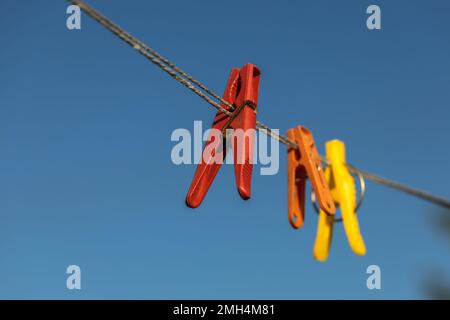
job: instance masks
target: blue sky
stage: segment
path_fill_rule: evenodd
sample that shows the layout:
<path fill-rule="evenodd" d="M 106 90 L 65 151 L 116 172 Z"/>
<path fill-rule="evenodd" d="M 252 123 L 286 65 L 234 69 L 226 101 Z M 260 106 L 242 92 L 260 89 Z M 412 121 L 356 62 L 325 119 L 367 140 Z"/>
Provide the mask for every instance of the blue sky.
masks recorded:
<path fill-rule="evenodd" d="M 192 211 L 183 202 L 196 166 L 175 166 L 170 159 L 172 130 L 193 127 L 193 120 L 202 120 L 207 127 L 213 119 L 215 111 L 83 14 L 81 31 L 66 30 L 66 1 L 0 1 L 0 7 L 0 219 L 0 298 L 140 298 L 266 298 L 306 299 L 315 298 L 397 299 L 424 298 L 423 283 L 432 272 L 442 272 L 450 284 L 450 255 L 448 238 L 433 226 L 436 208 L 422 201 L 369 182 L 365 202 L 360 211 L 360 225 L 368 249 L 366 257 L 355 257 L 348 247 L 341 224 L 336 227 L 329 262 L 319 263 L 311 258 L 317 219 L 309 203 L 304 229 L 292 230 L 287 220 L 285 148 L 281 146 L 280 172 L 273 176 L 253 175 L 253 198 L 245 203 L 236 193 L 232 166 L 223 166 L 201 207 Z M 262 72 L 258 119 L 282 131 L 301 124 L 312 130 L 321 153 L 327 140 L 339 138 L 347 143 L 347 160 L 364 169 L 449 197 L 449 149 L 450 51 L 448 15 L 450 11 L 449 1 L 199 1 L 89 1 L 94 7 L 221 94 L 231 68 L 251 62 L 259 66 Z M 366 268 L 373 263 L 382 267 L 382 290 L 372 292 L 366 288 Z M 366 27 L 366 7 L 377 3 L 382 9 L 382 31 L 369 31 Z M 82 269 L 82 290 L 67 291 L 65 268 L 74 263 Z"/>

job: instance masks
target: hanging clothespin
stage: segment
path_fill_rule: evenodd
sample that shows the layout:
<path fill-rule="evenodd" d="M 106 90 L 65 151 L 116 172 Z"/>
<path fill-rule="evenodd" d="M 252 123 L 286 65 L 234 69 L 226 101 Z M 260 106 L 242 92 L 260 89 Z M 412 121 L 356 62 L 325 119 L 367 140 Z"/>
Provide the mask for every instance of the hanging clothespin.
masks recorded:
<path fill-rule="evenodd" d="M 356 211 L 360 204 L 356 204 L 356 195 L 355 182 L 346 165 L 345 148 L 345 144 L 341 141 L 337 140 L 333 140 L 326 143 L 326 154 L 327 158 L 330 163 L 325 170 L 325 176 L 331 190 L 331 193 L 335 203 L 339 206 L 341 210 L 342 220 L 349 245 L 355 254 L 360 255 L 365 255 L 366 249 L 359 227 Z M 329 216 L 322 210 L 320 210 L 316 237 L 314 249 L 314 259 L 321 261 L 325 261 L 328 257 L 331 244 L 333 225 L 336 221 L 334 216 Z M 364 183 L 360 175 L 361 187 L 361 200 L 364 193 Z"/>
<path fill-rule="evenodd" d="M 321 163 L 313 138 L 312 133 L 306 128 L 302 126 L 298 127 L 288 130 L 287 135 L 289 139 L 297 144 L 298 148 L 288 147 L 288 219 L 293 228 L 301 228 L 304 224 L 305 198 L 306 178 L 309 177 L 311 181 L 313 190 L 317 196 L 319 205 L 328 215 L 334 215 L 336 208 L 327 183 L 325 179 Z"/>
<path fill-rule="evenodd" d="M 231 112 L 230 116 L 225 114 L 221 111 L 217 112 L 213 122 L 212 129 L 216 129 L 222 131 L 222 142 L 213 141 L 217 138 L 211 133 L 202 153 L 202 157 L 196 171 L 192 182 L 186 197 L 186 203 L 189 207 L 196 208 L 201 204 L 225 158 L 226 154 L 230 147 L 227 142 L 226 131 L 233 130 L 242 129 L 244 134 L 244 141 L 237 141 L 236 137 L 231 139 L 234 156 L 234 162 L 236 183 L 239 194 L 245 200 L 251 198 L 251 180 L 253 165 L 254 133 L 256 126 L 256 117 L 258 93 L 260 77 L 260 71 L 254 64 L 247 64 L 242 69 L 236 68 L 232 69 L 224 94 L 223 99 L 234 106 L 233 108 L 221 103 L 221 107 Z M 212 142 L 216 145 L 211 147 Z M 253 129 L 253 133 L 248 131 Z"/>

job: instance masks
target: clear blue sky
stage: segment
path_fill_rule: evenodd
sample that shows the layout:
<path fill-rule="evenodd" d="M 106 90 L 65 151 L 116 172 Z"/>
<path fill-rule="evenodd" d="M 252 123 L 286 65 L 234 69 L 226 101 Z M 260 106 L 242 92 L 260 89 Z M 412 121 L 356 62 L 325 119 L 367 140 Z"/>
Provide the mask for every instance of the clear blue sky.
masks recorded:
<path fill-rule="evenodd" d="M 196 167 L 172 165 L 170 133 L 177 128 L 192 128 L 194 119 L 209 125 L 215 111 L 83 14 L 81 31 L 66 30 L 66 1 L 0 1 L 0 259 L 0 298 L 374 298 L 424 298 L 423 283 L 432 272 L 441 272 L 450 279 L 450 255 L 448 238 L 433 226 L 435 208 L 412 197 L 369 183 L 366 199 L 360 213 L 360 223 L 368 250 L 366 257 L 355 257 L 348 247 L 341 225 L 337 225 L 329 261 L 322 265 L 311 258 L 317 219 L 309 204 L 304 230 L 292 230 L 287 221 L 285 147 L 281 147 L 281 167 L 278 176 L 253 176 L 253 198 L 245 203 L 236 195 L 232 166 L 221 169 L 201 208 L 194 210 L 185 207 L 184 198 Z M 113 1 L 89 0 L 94 7 L 222 94 L 231 67 L 251 62 L 262 70 L 258 118 L 282 132 L 301 123 L 312 130 L 321 153 L 327 140 L 338 138 L 346 142 L 348 160 L 362 168 L 439 194 L 449 196 L 450 75 L 449 1 L 232 1 Z M 369 4 L 379 4 L 382 10 L 382 31 L 370 31 L 365 27 L 366 9 Z M 72 263 L 82 267 L 82 291 L 67 291 L 65 268 Z M 382 291 L 369 291 L 366 287 L 366 268 L 373 263 L 382 268 Z"/>

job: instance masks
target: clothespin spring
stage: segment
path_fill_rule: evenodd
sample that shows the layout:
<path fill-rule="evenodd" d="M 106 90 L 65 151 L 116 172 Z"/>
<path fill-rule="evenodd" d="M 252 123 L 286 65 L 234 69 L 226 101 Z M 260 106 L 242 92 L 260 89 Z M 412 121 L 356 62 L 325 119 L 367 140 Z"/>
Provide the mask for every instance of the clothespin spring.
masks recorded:
<path fill-rule="evenodd" d="M 256 114 L 257 110 L 257 107 L 253 102 L 249 100 L 245 100 L 242 104 L 233 110 L 232 113 L 227 121 L 224 125 L 222 129 L 222 135 L 225 136 L 226 129 L 229 128 L 234 119 L 238 116 L 243 109 L 243 108 L 247 106 L 254 110 Z"/>
<path fill-rule="evenodd" d="M 355 209 L 355 214 L 361 206 L 363 202 L 366 190 L 366 188 L 365 181 L 363 176 L 360 172 L 356 172 L 356 174 L 358 178 L 360 186 L 360 193 Z M 316 200 L 316 196 L 313 189 L 312 191 L 311 189 L 310 197 L 314 208 L 317 214 L 319 214 L 320 210 L 320 209 L 317 204 Z M 336 223 L 340 223 L 344 220 L 341 218 L 336 218 L 335 216 L 334 221 Z"/>

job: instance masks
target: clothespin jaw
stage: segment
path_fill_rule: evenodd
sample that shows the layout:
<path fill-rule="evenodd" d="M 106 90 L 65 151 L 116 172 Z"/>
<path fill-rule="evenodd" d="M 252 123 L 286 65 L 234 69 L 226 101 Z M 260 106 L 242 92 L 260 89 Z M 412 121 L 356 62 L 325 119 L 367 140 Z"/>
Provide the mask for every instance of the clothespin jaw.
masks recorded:
<path fill-rule="evenodd" d="M 237 88 L 238 92 L 233 102 L 235 106 L 233 113 L 229 118 L 222 130 L 224 131 L 228 128 L 255 129 L 256 123 L 256 116 L 258 96 L 260 77 L 260 71 L 254 64 L 247 64 L 239 71 L 239 76 L 235 84 Z"/>
<path fill-rule="evenodd" d="M 354 180 L 346 166 L 345 145 L 342 141 L 337 140 L 333 140 L 326 143 L 326 156 L 330 163 L 329 167 L 326 168 L 325 176 L 330 188 L 334 200 L 340 208 L 345 231 L 349 245 L 356 255 L 365 255 L 366 249 L 359 227 L 357 216 L 355 211 L 356 207 L 356 190 Z M 324 261 L 328 258 L 331 242 L 334 221 L 334 217 L 330 217 L 320 209 L 316 240 L 314 248 L 314 258 L 320 261 Z"/>
<path fill-rule="evenodd" d="M 306 178 L 309 177 L 312 183 L 312 187 L 317 196 L 319 206 L 328 214 L 333 215 L 336 209 L 324 175 L 321 163 L 314 141 L 312 134 L 308 129 L 302 126 L 288 130 L 287 135 L 289 139 L 293 141 L 298 145 L 298 149 L 292 148 L 288 148 L 288 218 L 293 228 L 301 228 L 304 224 L 304 211 Z"/>
<path fill-rule="evenodd" d="M 255 65 L 247 64 L 241 69 L 233 68 L 228 81 L 224 94 L 223 99 L 233 105 L 233 109 L 222 103 L 221 107 L 231 112 L 230 116 L 220 111 L 218 111 L 213 122 L 212 128 L 216 129 L 222 133 L 222 141 L 216 141 L 217 137 L 211 132 L 203 151 L 201 159 L 186 197 L 186 203 L 188 207 L 196 208 L 201 204 L 223 162 L 230 147 L 227 143 L 226 129 L 232 129 L 231 146 L 233 148 L 236 184 L 239 193 L 243 199 L 249 199 L 251 195 L 251 179 L 253 164 L 254 136 L 254 131 L 256 127 L 256 112 L 260 75 L 260 71 Z"/>

